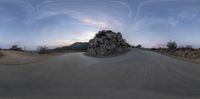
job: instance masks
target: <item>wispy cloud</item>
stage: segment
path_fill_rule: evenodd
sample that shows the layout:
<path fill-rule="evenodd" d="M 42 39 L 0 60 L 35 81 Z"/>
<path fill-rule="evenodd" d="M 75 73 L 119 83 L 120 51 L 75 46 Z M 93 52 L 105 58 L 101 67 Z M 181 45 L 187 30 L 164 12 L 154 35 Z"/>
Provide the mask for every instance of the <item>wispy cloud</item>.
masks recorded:
<path fill-rule="evenodd" d="M 108 28 L 109 26 L 109 24 L 104 21 L 100 21 L 94 20 L 88 17 L 84 17 L 86 18 L 79 19 L 77 20 L 81 20 L 80 21 L 88 24 L 93 25 L 99 28 Z"/>
<path fill-rule="evenodd" d="M 75 20 L 82 22 L 80 23 L 85 23 L 85 24 L 94 26 L 100 29 L 118 29 L 122 28 L 123 24 L 126 24 L 124 20 L 126 20 L 126 22 L 130 22 L 132 17 L 132 10 L 130 6 L 126 3 L 121 1 L 110 1 L 97 3 L 93 2 L 92 4 L 96 6 L 87 5 L 79 6 L 79 8 L 74 8 L 73 9 L 67 6 L 67 5 L 71 3 L 66 3 L 66 5 L 65 7 L 61 6 L 61 5 L 65 4 L 65 2 L 62 3 L 49 0 L 51 1 L 46 1 L 44 4 L 37 7 L 37 11 L 38 15 L 33 17 L 34 18 L 30 20 L 34 21 L 41 20 L 50 17 L 58 16 L 60 15 L 64 15 L 69 16 Z M 115 9 L 110 11 L 108 7 L 110 7 L 119 8 L 123 10 L 127 10 L 127 12 L 121 12 L 119 10 Z M 124 18 L 125 19 L 119 18 L 122 17 L 128 14 L 128 19 Z M 103 11 L 105 10 L 101 8 L 107 8 L 108 11 Z M 116 14 L 120 14 L 114 17 L 112 16 Z M 85 6 L 88 6 L 86 10 Z M 82 8 L 84 9 L 80 9 L 80 8 Z M 103 5 L 100 5 L 101 4 Z M 53 8 L 55 9 L 52 9 Z"/>
<path fill-rule="evenodd" d="M 129 13 L 128 14 L 130 22 L 131 21 L 132 21 L 133 16 L 133 12 L 131 7 L 130 6 L 130 5 L 125 2 L 119 1 L 112 1 L 112 2 L 121 4 L 122 6 L 126 7 Z"/>

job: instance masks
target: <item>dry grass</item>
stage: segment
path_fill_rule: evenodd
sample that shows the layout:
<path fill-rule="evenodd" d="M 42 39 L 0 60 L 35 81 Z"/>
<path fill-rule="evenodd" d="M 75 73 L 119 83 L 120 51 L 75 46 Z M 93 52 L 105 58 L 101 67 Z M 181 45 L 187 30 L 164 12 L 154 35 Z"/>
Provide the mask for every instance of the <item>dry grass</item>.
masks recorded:
<path fill-rule="evenodd" d="M 193 50 L 189 49 L 184 50 L 186 49 L 182 50 L 184 49 L 177 49 L 171 50 L 163 48 L 159 48 L 161 49 L 155 49 L 157 50 L 153 49 L 156 51 L 163 54 L 172 56 L 176 57 L 180 59 L 186 60 L 197 63 L 200 63 L 200 49 L 191 49 Z"/>
<path fill-rule="evenodd" d="M 8 65 L 12 65 L 27 64 L 37 62 L 43 60 L 48 59 L 55 56 L 62 54 L 60 53 L 54 53 L 41 55 L 37 54 L 29 53 L 25 52 L 11 51 L 3 51 L 0 53 L 4 55 L 0 60 L 0 64 Z"/>
<path fill-rule="evenodd" d="M 175 49 L 171 50 L 166 48 L 160 48 L 158 49 L 152 49 L 154 50 L 161 53 L 166 54 L 168 54 L 181 57 L 186 58 L 193 59 L 200 58 L 200 50 L 195 49 L 197 50 L 187 50 Z"/>
<path fill-rule="evenodd" d="M 196 50 L 192 51 L 191 50 L 187 50 L 185 51 L 178 51 L 174 52 L 174 56 L 175 55 L 186 58 L 192 59 L 196 59 L 200 58 L 200 50 Z"/>

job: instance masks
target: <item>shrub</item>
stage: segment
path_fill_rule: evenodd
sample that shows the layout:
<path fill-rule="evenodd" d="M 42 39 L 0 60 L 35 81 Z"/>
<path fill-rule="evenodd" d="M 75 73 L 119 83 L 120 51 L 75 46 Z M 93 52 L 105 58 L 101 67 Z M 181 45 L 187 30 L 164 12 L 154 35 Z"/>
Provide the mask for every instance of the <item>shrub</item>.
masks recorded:
<path fill-rule="evenodd" d="M 141 48 L 143 46 L 141 45 L 137 45 L 136 48 Z"/>
<path fill-rule="evenodd" d="M 17 51 L 23 51 L 22 48 L 18 47 L 18 45 L 12 45 L 12 48 L 11 46 L 10 50 Z"/>
<path fill-rule="evenodd" d="M 1 56 L 2 58 L 3 54 L 1 51 L 2 49 L 0 47 L 0 58 Z"/>
<path fill-rule="evenodd" d="M 190 50 L 191 51 L 195 50 L 191 45 L 187 45 L 185 46 L 181 46 L 180 49 L 185 51 L 186 50 Z"/>
<path fill-rule="evenodd" d="M 47 46 L 39 46 L 37 49 L 38 53 L 41 54 L 47 54 L 48 52 L 49 51 Z"/>
<path fill-rule="evenodd" d="M 175 41 L 171 41 L 167 43 L 167 47 L 170 49 L 177 49 L 177 43 Z"/>
<path fill-rule="evenodd" d="M 154 50 L 158 50 L 155 48 L 151 48 L 151 50 L 156 51 Z"/>

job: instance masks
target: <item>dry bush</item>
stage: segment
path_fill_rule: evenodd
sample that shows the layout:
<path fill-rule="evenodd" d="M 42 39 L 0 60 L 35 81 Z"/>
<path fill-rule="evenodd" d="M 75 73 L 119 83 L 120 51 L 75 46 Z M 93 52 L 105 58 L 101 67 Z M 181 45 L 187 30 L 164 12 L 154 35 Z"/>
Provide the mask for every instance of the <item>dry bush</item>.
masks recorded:
<path fill-rule="evenodd" d="M 17 51 L 23 51 L 22 48 L 21 48 L 17 45 L 12 45 L 12 48 L 11 46 L 10 50 Z"/>
<path fill-rule="evenodd" d="M 193 59 L 200 58 L 200 51 L 196 50 L 176 50 L 173 54 L 173 55 L 178 56 L 185 58 Z"/>
<path fill-rule="evenodd" d="M 39 46 L 37 49 L 38 53 L 41 54 L 46 54 L 50 51 L 49 50 L 47 46 Z"/>
<path fill-rule="evenodd" d="M 1 53 L 0 51 L 0 57 L 4 56 L 3 55 L 2 51 Z"/>
<path fill-rule="evenodd" d="M 194 48 L 190 45 L 182 46 L 178 48 L 177 49 L 177 45 L 175 41 L 170 41 L 169 43 L 168 41 L 167 47 L 169 48 L 163 48 L 153 49 L 151 50 L 156 50 L 156 51 L 161 53 L 166 54 L 177 56 L 190 59 L 195 59 L 200 58 L 200 49 L 196 49 Z"/>
<path fill-rule="evenodd" d="M 178 50 L 189 51 L 187 50 L 191 51 L 195 51 L 195 49 L 190 45 L 185 45 L 187 46 L 182 46 L 178 48 Z"/>
<path fill-rule="evenodd" d="M 182 54 L 183 57 L 186 58 L 192 58 L 192 59 L 197 57 L 195 53 L 192 51 L 184 51 Z"/>
<path fill-rule="evenodd" d="M 139 44 L 139 45 L 136 46 L 136 48 L 141 48 L 143 46 Z"/>

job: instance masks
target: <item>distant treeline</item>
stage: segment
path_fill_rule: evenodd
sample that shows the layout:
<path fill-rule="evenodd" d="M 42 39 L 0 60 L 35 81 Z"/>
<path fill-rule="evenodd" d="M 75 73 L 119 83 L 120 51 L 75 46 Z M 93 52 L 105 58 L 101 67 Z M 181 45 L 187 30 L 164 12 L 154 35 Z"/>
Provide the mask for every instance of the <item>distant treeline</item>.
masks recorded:
<path fill-rule="evenodd" d="M 178 46 L 178 44 L 174 41 L 169 41 L 166 46 L 168 47 L 166 48 L 165 49 L 172 50 L 199 50 L 200 48 L 195 48 L 191 46 L 193 45 L 184 45 Z M 164 49 L 164 48 L 152 48 L 152 50 L 160 49 Z"/>
<path fill-rule="evenodd" d="M 75 42 L 77 43 L 73 43 L 72 45 L 67 46 L 59 47 L 52 49 L 50 49 L 46 46 L 38 46 L 37 51 L 27 51 L 24 49 L 23 49 L 17 45 L 10 46 L 12 47 L 8 49 L 1 49 L 0 47 L 0 50 L 4 50 L 17 51 L 21 51 L 32 52 L 36 53 L 34 52 L 41 54 L 47 54 L 53 52 L 61 52 L 74 51 L 78 51 L 85 52 L 87 49 L 89 45 L 89 43 L 87 42 Z"/>
<path fill-rule="evenodd" d="M 46 46 L 38 46 L 37 51 L 27 51 L 24 49 L 23 49 L 17 45 L 12 45 L 11 48 L 7 49 L 1 49 L 0 47 L 0 50 L 6 50 L 17 51 L 21 51 L 32 52 L 42 54 L 47 54 L 53 52 L 61 52 L 74 51 L 85 52 L 87 49 L 89 45 L 89 43 L 87 42 L 75 42 L 77 43 L 73 43 L 72 45 L 67 46 L 59 47 L 52 49 L 50 49 Z M 178 50 L 186 51 L 190 50 L 191 51 L 200 50 L 200 47 L 198 50 L 196 47 L 196 49 L 191 46 L 191 45 L 180 46 L 179 47 L 175 41 L 169 41 L 166 46 L 168 47 L 166 48 L 151 48 L 151 50 L 159 50 L 163 51 L 163 50 L 168 52 Z M 141 46 L 140 44 L 136 46 L 132 46 L 132 48 L 142 48 L 142 44 Z"/>

